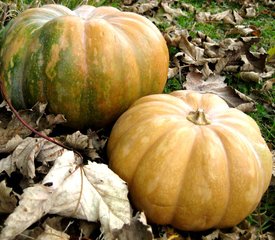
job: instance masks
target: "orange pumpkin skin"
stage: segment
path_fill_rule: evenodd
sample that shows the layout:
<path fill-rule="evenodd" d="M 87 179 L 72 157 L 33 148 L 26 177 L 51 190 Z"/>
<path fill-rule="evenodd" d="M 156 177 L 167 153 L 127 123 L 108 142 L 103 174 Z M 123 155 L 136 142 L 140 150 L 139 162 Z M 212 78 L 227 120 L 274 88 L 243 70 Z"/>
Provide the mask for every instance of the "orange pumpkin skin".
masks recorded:
<path fill-rule="evenodd" d="M 159 224 L 170 224 L 179 229 L 193 231 L 205 230 L 211 228 L 224 228 L 233 226 L 239 223 L 255 209 L 269 185 L 272 171 L 272 160 L 271 153 L 261 135 L 259 128 L 253 119 L 239 110 L 231 108 L 218 96 L 211 94 L 202 94 L 190 91 L 176 91 L 168 95 L 162 94 L 150 95 L 137 100 L 118 120 L 112 130 L 108 144 L 109 165 L 118 175 L 128 183 L 132 202 L 139 210 L 143 210 L 150 221 Z M 197 109 L 201 109 L 198 115 Z"/>
<path fill-rule="evenodd" d="M 137 99 L 148 94 L 159 93 L 163 91 L 167 78 L 169 59 L 168 48 L 162 35 L 155 25 L 143 16 L 133 13 L 120 11 L 112 7 L 96 7 L 85 5 L 81 6 L 73 11 L 61 5 L 54 4 L 26 10 L 11 22 L 6 28 L 0 44 L 0 77 L 3 82 L 4 90 L 16 108 L 32 107 L 37 101 L 48 102 L 48 110 L 53 113 L 63 113 L 68 121 L 67 125 L 75 128 L 94 127 L 100 128 L 111 124 Z"/>

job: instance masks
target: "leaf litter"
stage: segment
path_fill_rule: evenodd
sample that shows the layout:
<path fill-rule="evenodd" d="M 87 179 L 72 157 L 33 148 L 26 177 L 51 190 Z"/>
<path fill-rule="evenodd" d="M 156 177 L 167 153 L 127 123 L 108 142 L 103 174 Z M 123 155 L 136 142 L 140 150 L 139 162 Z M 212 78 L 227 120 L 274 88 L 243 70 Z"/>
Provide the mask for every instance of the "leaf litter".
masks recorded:
<path fill-rule="evenodd" d="M 81 153 L 83 157 L 35 135 L 21 124 L 13 115 L 4 102 L 0 106 L 0 175 L 0 213 L 6 215 L 1 233 L 0 239 L 55 239 L 88 239 L 92 236 L 108 239 L 198 239 L 197 234 L 181 232 L 167 226 L 151 226 L 146 223 L 146 216 L 142 213 L 137 213 L 133 218 L 131 207 L 127 195 L 127 185 L 106 166 L 106 157 L 104 153 L 107 137 L 103 134 L 90 130 L 85 134 L 78 131 L 61 135 L 57 134 L 55 138 L 69 148 Z M 254 26 L 248 26 L 243 24 L 244 19 L 256 17 L 258 5 L 254 1 L 243 0 L 243 6 L 239 11 L 229 10 L 218 13 L 214 13 L 198 11 L 195 6 L 179 1 L 164 0 L 160 1 L 138 0 L 123 0 L 122 10 L 132 11 L 144 15 L 158 26 L 165 23 L 166 27 L 161 30 L 169 47 L 176 48 L 176 53 L 171 55 L 168 79 L 176 78 L 180 80 L 183 89 L 190 89 L 203 92 L 211 92 L 220 96 L 231 106 L 246 112 L 254 111 L 257 100 L 253 94 L 248 96 L 226 84 L 226 75 L 237 76 L 239 81 L 263 83 L 263 91 L 269 91 L 273 89 L 274 83 L 274 64 L 272 51 L 267 52 L 261 48 L 255 48 L 260 41 L 261 33 L 260 29 Z M 46 105 L 39 103 L 32 109 L 19 111 L 20 116 L 31 126 L 45 135 L 51 135 L 55 130 L 56 126 L 67 121 L 62 115 L 46 115 Z M 222 40 L 212 39 L 202 32 L 197 31 L 196 36 L 191 37 L 190 30 L 182 29 L 177 23 L 177 18 L 186 17 L 188 12 L 193 14 L 196 22 L 209 23 L 223 22 L 227 27 L 226 35 Z M 258 239 L 259 235 L 258 229 L 245 222 L 236 227 L 228 230 L 216 230 L 201 234 L 199 238 L 208 240 L 217 239 Z M 16 14 L 15 6 L 2 3 L 4 9 L 9 9 L 9 14 L 1 13 L 1 23 L 3 27 Z M 267 232 L 259 234 L 261 239 L 275 239 L 274 233 Z M 18 176 L 16 185 L 11 183 L 15 172 Z M 268 6 L 274 6 L 274 2 L 266 0 L 264 4 Z M 272 185 L 274 185 L 275 174 L 273 169 Z M 269 106 L 273 103 L 265 103 Z"/>

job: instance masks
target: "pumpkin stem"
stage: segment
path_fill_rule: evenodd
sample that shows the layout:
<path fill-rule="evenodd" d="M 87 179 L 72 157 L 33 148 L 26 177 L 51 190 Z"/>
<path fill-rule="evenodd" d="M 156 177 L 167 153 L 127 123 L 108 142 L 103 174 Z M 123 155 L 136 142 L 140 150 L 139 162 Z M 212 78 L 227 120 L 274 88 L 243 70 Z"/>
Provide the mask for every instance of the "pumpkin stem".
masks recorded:
<path fill-rule="evenodd" d="M 196 110 L 198 111 L 193 111 L 188 114 L 187 119 L 197 125 L 207 125 L 211 123 L 207 118 L 204 112 L 204 110 L 199 108 L 199 109 Z"/>

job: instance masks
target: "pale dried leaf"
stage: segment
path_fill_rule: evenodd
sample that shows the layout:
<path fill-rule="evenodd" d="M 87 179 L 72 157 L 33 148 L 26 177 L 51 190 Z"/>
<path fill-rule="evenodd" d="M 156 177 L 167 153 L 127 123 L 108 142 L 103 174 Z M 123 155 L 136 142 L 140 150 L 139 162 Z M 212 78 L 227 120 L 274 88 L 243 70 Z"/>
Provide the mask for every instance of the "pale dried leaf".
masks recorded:
<path fill-rule="evenodd" d="M 268 80 L 264 83 L 264 84 L 262 88 L 262 90 L 272 90 L 273 86 L 275 83 L 275 78 L 272 79 Z"/>
<path fill-rule="evenodd" d="M 79 131 L 76 132 L 72 134 L 66 136 L 66 144 L 74 149 L 81 150 L 83 150 L 88 147 L 88 136 L 83 134 Z"/>
<path fill-rule="evenodd" d="M 39 138 L 32 138 L 28 137 L 18 146 L 12 154 L 12 161 L 15 162 L 16 166 L 24 176 L 31 178 L 35 178 L 35 169 L 34 160 L 40 151 L 42 146 L 44 143 L 45 139 Z"/>
<path fill-rule="evenodd" d="M 179 72 L 179 68 L 177 67 L 173 67 L 175 68 L 169 68 L 168 71 L 168 79 L 175 77 Z"/>
<path fill-rule="evenodd" d="M 245 8 L 245 13 L 244 17 L 248 18 L 252 18 L 256 16 L 257 14 L 257 12 L 255 6 L 252 6 Z"/>
<path fill-rule="evenodd" d="M 48 162 L 52 162 L 56 160 L 56 159 L 62 155 L 65 150 L 64 148 L 56 144 L 46 140 L 44 140 L 43 145 L 42 145 L 38 154 L 36 158 L 36 160 L 42 162 L 43 164 L 47 164 Z"/>
<path fill-rule="evenodd" d="M 14 151 L 14 149 L 24 140 L 18 135 L 16 135 L 10 139 L 6 144 L 2 145 L 0 145 L 0 153 L 9 153 L 13 151 Z"/>
<path fill-rule="evenodd" d="M 63 148 L 43 138 L 34 138 L 28 137 L 23 140 L 19 144 L 12 153 L 12 154 L 5 158 L 0 161 L 0 172 L 5 171 L 10 175 L 17 167 L 21 173 L 28 178 L 35 178 L 35 166 L 34 162 L 36 158 L 44 164 L 47 162 L 56 160 L 63 152 L 64 150 Z"/>
<path fill-rule="evenodd" d="M 130 223 L 128 224 L 124 224 L 122 228 L 113 232 L 113 234 L 116 239 L 123 240 L 135 240 L 133 239 L 140 240 L 138 239 L 146 240 L 150 240 L 154 239 L 151 226 L 147 224 L 146 215 L 142 212 L 140 213 L 138 212 L 135 217 L 132 218 Z"/>
<path fill-rule="evenodd" d="M 236 108 L 241 111 L 247 113 L 251 112 L 255 110 L 255 103 L 253 102 L 246 102 L 248 103 L 244 103 L 237 106 Z"/>
<path fill-rule="evenodd" d="M 119 177 L 110 170 L 107 165 L 94 163 L 89 161 L 88 164 L 83 167 L 77 167 L 63 182 L 57 189 L 56 181 L 59 181 L 56 172 L 52 173 L 53 179 L 45 178 L 42 182 L 53 182 L 51 188 L 56 189 L 54 195 L 55 201 L 53 206 L 50 211 L 50 213 L 59 214 L 63 216 L 73 217 L 90 221 L 95 221 L 99 220 L 101 222 L 102 230 L 105 234 L 109 234 L 114 229 L 121 228 L 124 223 L 128 223 L 130 221 L 131 209 L 127 196 L 128 192 L 126 183 L 122 181 Z M 67 158 L 72 158 L 73 154 L 71 151 L 67 153 Z M 55 171 L 55 167 L 53 167 L 53 171 Z"/>
<path fill-rule="evenodd" d="M 111 232 L 115 229 L 119 229 L 126 223 L 130 223 L 131 209 L 127 196 L 128 192 L 126 183 L 110 170 L 107 165 L 94 163 L 89 162 L 87 166 L 81 167 L 79 160 L 72 151 L 65 151 L 55 162 L 52 168 L 41 184 L 37 184 L 31 187 L 25 189 L 18 206 L 12 214 L 10 214 L 5 223 L 5 226 L 0 235 L 0 240 L 8 240 L 12 239 L 38 220 L 47 213 L 56 214 L 69 217 L 73 217 L 90 221 L 100 221 L 101 225 L 102 231 L 106 236 L 112 236 Z"/>
<path fill-rule="evenodd" d="M 60 114 L 55 115 L 51 114 L 49 115 L 48 116 L 47 114 L 46 119 L 48 123 L 48 127 L 50 127 L 54 126 L 58 124 L 66 123 L 67 121 L 64 115 Z"/>
<path fill-rule="evenodd" d="M 69 240 L 70 238 L 71 237 L 67 234 L 61 231 L 55 230 L 56 229 L 49 227 L 51 226 L 46 225 L 45 227 L 45 231 L 37 237 L 37 240 Z"/>
<path fill-rule="evenodd" d="M 200 65 L 205 63 L 206 61 L 203 56 L 204 54 L 204 49 L 201 48 L 196 46 L 189 41 L 187 37 L 188 36 L 182 35 L 180 40 L 179 47 L 184 53 L 183 57 L 183 61 L 188 64 Z"/>
<path fill-rule="evenodd" d="M 17 112 L 20 116 L 25 122 L 27 124 L 31 127 L 38 130 L 42 130 L 46 133 L 52 132 L 51 131 L 51 129 L 54 128 L 57 123 L 58 122 L 49 122 L 46 118 L 44 112 L 45 108 L 45 104 L 39 103 L 35 105 L 33 109 L 21 110 Z M 0 128 L 0 143 L 1 149 L 5 148 L 5 144 L 17 135 L 21 137 L 21 138 L 25 138 L 32 134 L 32 131 L 30 130 L 19 121 L 13 114 L 12 118 L 7 125 L 6 128 Z M 59 119 L 60 117 L 55 116 Z"/>
<path fill-rule="evenodd" d="M 214 231 L 206 236 L 202 236 L 202 240 L 213 240 L 218 239 L 220 234 L 220 230 L 218 229 Z"/>
<path fill-rule="evenodd" d="M 218 22 L 222 21 L 227 24 L 233 24 L 231 25 L 239 24 L 243 21 L 242 17 L 235 11 L 229 10 L 227 10 L 220 13 L 212 14 L 208 12 L 200 12 L 196 14 L 196 20 L 199 22 L 206 22 L 204 23 L 213 22 Z"/>
<path fill-rule="evenodd" d="M 103 150 L 104 146 L 106 145 L 107 139 L 101 138 L 103 139 L 99 138 L 98 134 L 94 131 L 89 130 L 88 133 L 89 140 L 88 141 L 88 146 L 86 150 L 86 154 L 93 160 L 100 158 L 99 153 L 99 152 Z"/>
<path fill-rule="evenodd" d="M 235 26 L 228 31 L 227 30 L 226 35 L 233 34 L 240 34 L 242 36 L 247 36 L 254 32 L 254 31 L 255 30 L 250 27 L 248 27 L 244 25 L 237 25 Z"/>
<path fill-rule="evenodd" d="M 5 226 L 2 230 L 0 237 L 1 240 L 10 240 L 21 233 L 26 229 L 32 224 L 34 223 L 47 213 L 48 213 L 52 205 L 53 200 L 51 197 L 52 193 L 49 188 L 42 185 L 35 185 L 34 187 L 30 187 L 25 189 L 18 206 L 15 209 L 8 217 L 5 222 Z"/>
<path fill-rule="evenodd" d="M 124 10 L 130 11 L 140 14 L 145 14 L 146 12 L 153 11 L 154 8 L 158 7 L 159 3 L 157 0 L 152 0 L 148 2 L 144 1 L 146 2 L 138 2 L 132 5 L 133 6 L 128 6 L 124 7 Z"/>
<path fill-rule="evenodd" d="M 253 100 L 245 95 L 234 89 L 232 87 L 226 86 L 227 87 L 213 89 L 210 91 L 208 92 L 216 94 L 220 97 L 224 99 L 230 107 L 239 108 L 237 109 L 242 110 L 245 112 L 250 112 L 254 110 L 255 108 L 255 104 Z"/>
<path fill-rule="evenodd" d="M 201 73 L 197 73 L 193 72 L 192 73 L 188 73 L 186 77 L 186 81 L 183 85 L 183 87 L 187 90 L 201 91 L 208 92 L 215 89 L 219 88 L 223 88 L 227 85 L 224 82 L 225 78 L 224 76 L 216 75 L 212 75 L 204 81 L 203 79 L 203 75 Z"/>
<path fill-rule="evenodd" d="M 192 4 L 185 3 L 183 3 L 181 4 L 182 8 L 191 13 L 193 13 L 197 10 L 196 9 Z"/>
<path fill-rule="evenodd" d="M 7 155 L 7 157 L 0 160 L 0 173 L 5 172 L 10 176 L 12 172 L 14 172 L 16 169 L 16 165 L 14 161 L 11 156 L 10 154 L 8 157 Z"/>
<path fill-rule="evenodd" d="M 254 82 L 258 83 L 261 82 L 262 79 L 261 78 L 260 74 L 256 72 L 250 71 L 252 72 L 240 72 L 239 75 L 242 80 L 248 82 Z"/>
<path fill-rule="evenodd" d="M 161 5 L 164 11 L 171 16 L 172 19 L 182 16 L 184 16 L 187 14 L 184 14 L 180 8 L 175 8 L 177 9 L 171 8 L 167 2 L 161 2 Z"/>
<path fill-rule="evenodd" d="M 12 188 L 7 187 L 5 181 L 1 181 L 0 184 L 0 213 L 10 213 L 15 209 L 17 202 L 15 195 L 12 192 Z"/>

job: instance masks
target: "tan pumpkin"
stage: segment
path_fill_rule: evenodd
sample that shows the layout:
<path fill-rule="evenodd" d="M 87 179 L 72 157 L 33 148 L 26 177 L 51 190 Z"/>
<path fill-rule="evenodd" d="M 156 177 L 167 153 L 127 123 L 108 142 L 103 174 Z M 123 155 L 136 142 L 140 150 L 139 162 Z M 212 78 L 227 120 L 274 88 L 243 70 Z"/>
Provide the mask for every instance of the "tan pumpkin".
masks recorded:
<path fill-rule="evenodd" d="M 195 231 L 204 230 L 214 227 L 219 228 L 231 227 L 239 223 L 255 209 L 269 185 L 272 169 L 271 153 L 261 135 L 259 128 L 253 119 L 237 109 L 229 108 L 225 101 L 213 94 L 202 94 L 190 91 L 174 91 L 171 95 L 159 94 L 144 97 L 136 101 L 118 120 L 112 130 L 108 145 L 108 154 L 111 168 L 123 179 L 128 183 L 132 202 L 139 210 L 143 210 L 150 221 L 159 224 L 170 224 L 179 229 Z"/>

